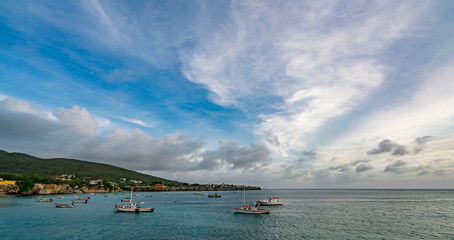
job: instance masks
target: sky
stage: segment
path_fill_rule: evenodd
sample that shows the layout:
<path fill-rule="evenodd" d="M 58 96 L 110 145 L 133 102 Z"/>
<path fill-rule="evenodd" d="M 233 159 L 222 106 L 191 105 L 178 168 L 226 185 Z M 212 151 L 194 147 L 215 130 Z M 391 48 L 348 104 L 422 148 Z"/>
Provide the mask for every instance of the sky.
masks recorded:
<path fill-rule="evenodd" d="M 44 158 L 70 158 L 110 164 L 181 182 L 243 184 L 272 188 L 452 188 L 454 184 L 454 14 L 454 1 L 290 1 L 226 1 L 182 1 L 121 1 L 93 0 L 71 1 L 37 1 L 8 0 L 0 2 L 0 149 L 10 152 L 21 152 Z"/>

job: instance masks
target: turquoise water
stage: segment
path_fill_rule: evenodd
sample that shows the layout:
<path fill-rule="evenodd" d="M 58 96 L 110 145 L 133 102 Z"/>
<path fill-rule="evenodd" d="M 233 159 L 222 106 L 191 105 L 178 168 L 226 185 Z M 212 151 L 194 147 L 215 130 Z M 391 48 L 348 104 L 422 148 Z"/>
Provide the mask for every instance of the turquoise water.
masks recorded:
<path fill-rule="evenodd" d="M 244 192 L 218 192 L 222 197 L 217 199 L 196 195 L 191 192 L 175 192 L 171 194 L 152 192 L 152 198 L 142 197 L 134 197 L 134 201 L 145 201 L 144 207 L 155 207 L 154 213 L 114 213 L 114 204 L 120 204 L 121 195 L 112 195 L 109 199 L 100 194 L 92 197 L 88 204 L 78 204 L 74 209 L 62 209 L 54 207 L 55 203 L 69 203 L 75 196 L 66 194 L 62 200 L 52 195 L 54 203 L 38 202 L 35 200 L 43 196 L 19 197 L 0 197 L 0 239 L 400 239 L 454 239 L 454 190 L 268 190 L 268 196 L 280 196 L 285 206 L 266 207 L 271 209 L 271 215 L 250 215 L 234 214 L 232 207 L 242 205 Z M 265 191 L 246 191 L 246 201 L 250 203 L 265 197 Z"/>

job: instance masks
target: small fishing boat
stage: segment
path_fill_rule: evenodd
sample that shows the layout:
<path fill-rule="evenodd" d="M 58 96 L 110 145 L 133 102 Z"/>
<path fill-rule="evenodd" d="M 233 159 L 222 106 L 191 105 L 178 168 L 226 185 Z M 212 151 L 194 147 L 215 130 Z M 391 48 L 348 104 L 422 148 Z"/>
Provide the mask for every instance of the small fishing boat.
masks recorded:
<path fill-rule="evenodd" d="M 253 207 L 251 206 L 246 206 L 245 201 L 245 189 L 244 191 L 243 206 L 239 207 L 234 207 L 235 211 L 235 213 L 250 214 L 269 214 L 271 210 L 267 209 L 260 209 L 258 208 L 260 204 L 257 201 Z"/>
<path fill-rule="evenodd" d="M 203 195 L 203 193 L 201 192 L 194 192 L 194 195 Z"/>
<path fill-rule="evenodd" d="M 134 196 L 144 196 L 144 194 L 134 194 Z"/>
<path fill-rule="evenodd" d="M 86 200 L 74 200 L 71 202 L 76 203 L 88 203 L 88 199 L 84 199 Z"/>
<path fill-rule="evenodd" d="M 94 193 L 89 194 L 92 196 L 93 196 L 97 195 Z"/>
<path fill-rule="evenodd" d="M 79 197 L 80 200 L 86 200 L 90 199 L 90 197 Z"/>
<path fill-rule="evenodd" d="M 61 195 L 58 196 L 59 199 L 63 199 L 64 197 Z"/>
<path fill-rule="evenodd" d="M 210 198 L 221 198 L 221 197 L 219 194 L 218 196 L 216 192 L 215 194 L 208 194 L 207 196 Z"/>
<path fill-rule="evenodd" d="M 268 198 L 263 200 L 258 201 L 260 205 L 268 206 L 272 206 L 283 205 L 283 202 L 278 199 L 280 198 L 276 197 L 270 197 L 272 198 Z"/>
<path fill-rule="evenodd" d="M 153 197 L 153 195 L 146 195 L 146 197 Z"/>
<path fill-rule="evenodd" d="M 268 214 L 270 213 L 270 209 L 260 209 L 258 208 L 260 204 L 256 203 L 255 202 L 255 206 L 247 206 L 243 205 L 242 207 L 234 207 L 235 211 L 235 213 L 252 214 Z"/>
<path fill-rule="evenodd" d="M 40 198 L 42 199 L 37 199 L 38 202 L 52 202 L 53 200 L 54 199 L 50 199 Z"/>
<path fill-rule="evenodd" d="M 124 206 L 117 205 L 116 204 L 114 208 L 116 212 L 137 212 L 135 213 L 144 212 L 153 212 L 154 210 L 154 208 L 144 208 L 139 205 L 145 203 L 143 202 L 132 202 L 133 190 L 132 188 L 131 190 L 131 197 L 127 200 L 129 200 L 129 204 L 123 205 Z M 123 198 L 122 201 L 124 200 Z"/>
<path fill-rule="evenodd" d="M 154 210 L 154 208 L 144 208 L 139 205 L 141 204 L 135 203 L 130 203 L 132 204 L 127 204 L 122 206 L 118 205 L 115 205 L 115 211 L 120 212 L 153 212 Z"/>
<path fill-rule="evenodd" d="M 73 204 L 59 204 L 55 203 L 56 207 L 59 208 L 73 208 L 76 206 L 72 203 Z"/>
<path fill-rule="evenodd" d="M 112 197 L 109 195 L 104 195 L 104 197 Z"/>
<path fill-rule="evenodd" d="M 130 199 L 128 198 L 123 198 L 125 199 L 121 199 L 121 202 L 130 202 Z"/>
<path fill-rule="evenodd" d="M 260 200 L 258 201 L 260 205 L 267 206 L 274 206 L 283 205 L 283 203 L 284 202 L 280 201 L 279 197 L 272 197 L 268 198 L 267 195 L 267 191 L 265 186 L 265 198 L 264 200 Z"/>

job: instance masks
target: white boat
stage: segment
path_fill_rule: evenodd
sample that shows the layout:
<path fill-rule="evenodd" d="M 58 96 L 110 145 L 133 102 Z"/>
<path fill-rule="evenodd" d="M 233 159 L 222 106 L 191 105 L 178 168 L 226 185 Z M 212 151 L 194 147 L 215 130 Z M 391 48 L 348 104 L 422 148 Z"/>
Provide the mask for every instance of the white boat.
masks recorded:
<path fill-rule="evenodd" d="M 132 188 L 131 191 L 131 195 L 129 199 L 129 204 L 123 205 L 124 206 L 116 205 L 115 206 L 115 211 L 120 212 L 153 212 L 154 210 L 154 208 L 143 208 L 139 205 L 144 203 L 142 202 L 132 202 L 133 190 Z"/>
<path fill-rule="evenodd" d="M 250 214 L 269 214 L 271 210 L 267 209 L 260 209 L 258 208 L 260 204 L 257 201 L 253 207 L 251 206 L 246 206 L 245 201 L 245 190 L 244 192 L 244 197 L 243 206 L 239 207 L 234 207 L 235 211 L 235 213 Z"/>
<path fill-rule="evenodd" d="M 154 210 L 154 208 L 144 208 L 140 207 L 140 203 L 130 203 L 132 204 L 127 204 L 122 206 L 116 205 L 115 206 L 115 211 L 120 212 L 153 212 Z"/>
<path fill-rule="evenodd" d="M 235 213 L 252 214 L 268 214 L 270 213 L 270 209 L 260 209 L 258 208 L 259 204 L 257 202 L 254 207 L 250 206 L 234 207 L 235 211 Z"/>
<path fill-rule="evenodd" d="M 265 199 L 261 200 L 258 201 L 259 204 L 265 206 L 272 206 L 283 205 L 283 203 L 284 202 L 280 201 L 279 197 L 272 197 L 268 198 L 267 195 L 266 186 L 265 188 Z"/>
<path fill-rule="evenodd" d="M 270 206 L 283 205 L 283 202 L 277 197 L 270 197 L 272 198 L 268 198 L 263 200 L 259 200 L 258 203 L 261 205 L 266 206 Z"/>

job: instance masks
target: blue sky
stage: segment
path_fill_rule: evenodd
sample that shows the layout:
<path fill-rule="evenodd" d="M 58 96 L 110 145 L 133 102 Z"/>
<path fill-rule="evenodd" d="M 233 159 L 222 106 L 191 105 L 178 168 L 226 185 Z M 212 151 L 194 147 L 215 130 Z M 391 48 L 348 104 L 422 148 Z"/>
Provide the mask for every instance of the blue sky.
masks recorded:
<path fill-rule="evenodd" d="M 188 182 L 245 184 L 283 188 L 450 188 L 454 182 L 454 78 L 454 30 L 453 3 L 446 1 L 315 1 L 32 1 L 2 1 L 0 7 L 0 149 L 31 154 L 46 158 L 67 157 L 112 164 L 162 177 Z"/>

